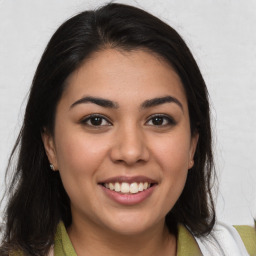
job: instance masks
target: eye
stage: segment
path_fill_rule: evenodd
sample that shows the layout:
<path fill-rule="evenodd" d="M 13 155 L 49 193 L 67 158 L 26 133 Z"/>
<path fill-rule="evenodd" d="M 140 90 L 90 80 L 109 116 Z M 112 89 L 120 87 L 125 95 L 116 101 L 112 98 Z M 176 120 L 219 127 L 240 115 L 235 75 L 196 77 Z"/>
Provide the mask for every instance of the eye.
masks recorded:
<path fill-rule="evenodd" d="M 162 126 L 175 125 L 176 123 L 174 119 L 172 117 L 165 115 L 158 114 L 158 115 L 151 116 L 146 123 L 147 125 L 158 126 Z"/>
<path fill-rule="evenodd" d="M 106 118 L 101 115 L 97 114 L 92 114 L 94 115 L 90 115 L 85 118 L 80 122 L 83 124 L 89 126 L 95 127 L 99 126 L 97 127 L 104 126 L 109 126 L 111 125 L 110 121 L 106 120 L 108 119 Z"/>

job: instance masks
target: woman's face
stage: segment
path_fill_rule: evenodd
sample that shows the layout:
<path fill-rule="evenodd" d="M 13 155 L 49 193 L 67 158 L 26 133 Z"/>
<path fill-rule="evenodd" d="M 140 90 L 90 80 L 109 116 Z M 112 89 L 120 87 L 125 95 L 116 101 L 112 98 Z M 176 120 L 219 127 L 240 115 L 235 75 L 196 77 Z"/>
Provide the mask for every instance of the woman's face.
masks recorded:
<path fill-rule="evenodd" d="M 97 227 L 124 234 L 134 234 L 146 231 L 158 225 L 163 225 L 166 214 L 172 208 L 182 192 L 187 176 L 188 171 L 193 165 L 193 158 L 198 136 L 191 136 L 187 101 L 182 84 L 178 76 L 168 64 L 154 55 L 141 50 L 126 52 L 110 49 L 96 53 L 68 78 L 68 85 L 57 107 L 54 137 L 44 134 L 43 139 L 49 160 L 59 172 L 65 189 L 70 198 L 73 223 L 77 225 L 83 223 L 88 229 Z"/>

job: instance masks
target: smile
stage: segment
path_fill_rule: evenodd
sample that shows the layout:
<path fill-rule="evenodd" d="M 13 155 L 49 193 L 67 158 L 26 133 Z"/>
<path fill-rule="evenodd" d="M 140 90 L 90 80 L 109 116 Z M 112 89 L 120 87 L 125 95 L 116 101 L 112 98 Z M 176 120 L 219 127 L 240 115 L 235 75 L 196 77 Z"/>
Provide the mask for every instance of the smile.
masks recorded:
<path fill-rule="evenodd" d="M 143 191 L 148 189 L 149 188 L 153 185 L 153 183 L 145 182 L 135 182 L 131 183 L 123 182 L 116 182 L 114 183 L 110 182 L 108 183 L 104 183 L 103 185 L 104 187 L 113 191 L 125 194 L 135 194 Z"/>
<path fill-rule="evenodd" d="M 112 177 L 101 181 L 97 184 L 102 188 L 102 192 L 109 198 L 113 200 L 117 203 L 123 205 L 135 205 L 141 203 L 151 196 L 151 195 L 158 185 L 157 181 L 145 176 L 135 176 L 131 177 L 125 176 L 118 176 Z"/>

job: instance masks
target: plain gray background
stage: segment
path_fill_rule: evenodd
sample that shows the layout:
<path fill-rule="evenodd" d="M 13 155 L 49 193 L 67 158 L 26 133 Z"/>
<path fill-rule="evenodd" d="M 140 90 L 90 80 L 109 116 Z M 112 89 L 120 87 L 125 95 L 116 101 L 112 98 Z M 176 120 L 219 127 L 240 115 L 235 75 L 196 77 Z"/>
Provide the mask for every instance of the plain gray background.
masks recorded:
<path fill-rule="evenodd" d="M 231 224 L 252 224 L 256 214 L 256 94 L 256 1 L 204 0 L 152 0 L 124 1 L 119 3 L 126 3 L 140 7 L 152 13 L 171 25 L 180 33 L 187 43 L 198 63 L 207 84 L 211 98 L 214 139 L 214 148 L 219 184 L 216 198 L 218 219 Z M 70 17 L 83 10 L 94 8 L 107 1 L 71 0 L 21 0 L 0 0 L 0 176 L 0 195 L 4 189 L 4 176 L 7 160 L 21 125 L 28 92 L 34 72 L 44 49 L 51 36 L 60 24 Z"/>

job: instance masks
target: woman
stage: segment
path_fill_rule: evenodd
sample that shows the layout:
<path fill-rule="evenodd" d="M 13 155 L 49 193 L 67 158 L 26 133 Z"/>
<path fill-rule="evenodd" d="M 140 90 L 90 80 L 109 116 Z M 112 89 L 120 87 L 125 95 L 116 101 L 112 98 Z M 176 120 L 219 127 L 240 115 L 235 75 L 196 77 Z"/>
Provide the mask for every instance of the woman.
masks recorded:
<path fill-rule="evenodd" d="M 34 77 L 25 114 L 24 123 L 11 157 L 10 162 L 18 149 L 19 156 L 15 174 L 9 189 L 10 197 L 7 208 L 5 233 L 1 249 L 1 255 L 120 255 L 248 255 L 241 238 L 234 228 L 215 224 L 215 213 L 211 190 L 213 171 L 213 159 L 211 145 L 211 134 L 207 88 L 196 63 L 188 48 L 176 31 L 155 17 L 137 8 L 118 4 L 109 4 L 95 11 L 84 12 L 68 20 L 56 31 L 45 50 Z M 249 229 L 240 232 L 250 253 L 256 251 L 251 242 L 254 233 Z M 244 232 L 251 232 L 247 239 L 243 238 Z M 219 238 L 224 234 L 226 242 Z"/>

